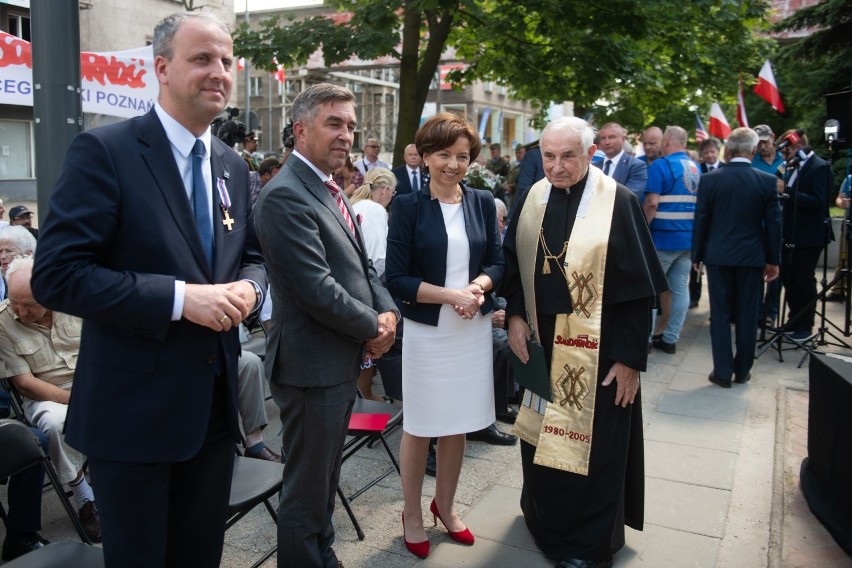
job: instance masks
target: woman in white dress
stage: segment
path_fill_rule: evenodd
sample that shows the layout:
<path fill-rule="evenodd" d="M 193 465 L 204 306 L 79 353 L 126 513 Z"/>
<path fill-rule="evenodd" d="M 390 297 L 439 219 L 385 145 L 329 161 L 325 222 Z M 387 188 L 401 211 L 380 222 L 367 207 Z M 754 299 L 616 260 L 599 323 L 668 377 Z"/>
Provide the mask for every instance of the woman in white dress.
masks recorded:
<path fill-rule="evenodd" d="M 380 279 L 384 280 L 388 227 L 388 213 L 386 209 L 395 193 L 396 177 L 389 169 L 376 167 L 369 170 L 364 178 L 364 184 L 355 190 L 349 200 L 362 231 L 366 252 Z M 365 398 L 382 402 L 382 398 L 372 393 L 372 381 L 375 374 L 375 367 L 371 365 L 361 369 L 357 382 L 358 388 Z"/>
<path fill-rule="evenodd" d="M 487 293 L 500 283 L 504 269 L 493 197 L 489 191 L 466 188 L 462 182 L 472 158 L 478 155 L 482 147 L 475 128 L 463 118 L 453 113 L 440 113 L 427 120 L 416 134 L 415 145 L 430 173 L 430 182 L 419 191 L 397 197 L 393 204 L 388 237 L 386 281 L 393 296 L 401 300 L 405 332 L 402 350 L 404 429 L 400 450 L 400 459 L 404 504 L 402 520 L 406 548 L 423 559 L 429 554 L 429 542 L 423 527 L 421 496 L 429 437 L 438 437 L 436 491 L 429 512 L 443 522 L 452 540 L 470 545 L 475 539 L 455 512 L 453 504 L 465 448 L 465 433 L 486 428 L 494 422 L 491 323 L 487 315 L 494 307 Z"/>

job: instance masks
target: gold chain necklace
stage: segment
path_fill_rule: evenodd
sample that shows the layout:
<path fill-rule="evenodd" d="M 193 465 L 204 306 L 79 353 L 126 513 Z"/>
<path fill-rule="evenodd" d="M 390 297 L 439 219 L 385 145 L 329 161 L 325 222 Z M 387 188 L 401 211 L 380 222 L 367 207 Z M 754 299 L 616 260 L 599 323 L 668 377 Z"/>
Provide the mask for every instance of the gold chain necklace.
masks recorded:
<path fill-rule="evenodd" d="M 549 249 L 545 240 L 543 228 L 540 228 L 540 243 L 544 254 L 543 263 L 542 274 L 547 275 L 551 274 L 550 263 L 551 260 L 555 261 L 567 283 L 567 275 L 565 272 L 562 261 L 560 259 L 566 254 L 568 246 L 568 241 L 565 241 L 561 252 L 557 255 L 553 255 Z"/>

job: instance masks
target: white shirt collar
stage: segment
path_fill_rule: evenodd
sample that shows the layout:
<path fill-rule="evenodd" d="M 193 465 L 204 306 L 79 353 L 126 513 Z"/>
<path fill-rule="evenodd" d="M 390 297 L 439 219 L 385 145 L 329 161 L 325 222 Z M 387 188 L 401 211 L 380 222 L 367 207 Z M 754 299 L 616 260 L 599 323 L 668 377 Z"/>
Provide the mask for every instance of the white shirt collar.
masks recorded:
<path fill-rule="evenodd" d="M 617 155 L 612 158 L 609 158 L 605 156 L 602 163 L 605 164 L 607 160 L 611 160 L 613 166 L 616 166 L 620 161 L 624 153 L 624 149 L 617 154 Z"/>
<path fill-rule="evenodd" d="M 735 157 L 730 160 L 731 163 L 736 162 L 741 162 L 750 164 L 753 162 L 747 158 L 743 157 Z"/>
<path fill-rule="evenodd" d="M 327 175 L 318 168 L 307 158 L 294 149 L 292 152 L 292 154 L 301 160 L 313 170 L 323 183 L 329 180 L 333 179 L 331 175 Z"/>
<path fill-rule="evenodd" d="M 171 144 L 177 149 L 180 154 L 188 159 L 191 153 L 195 143 L 196 137 L 162 108 L 159 103 L 155 103 L 154 108 L 161 123 Z M 211 137 L 211 131 L 209 126 L 202 135 L 197 138 L 203 141 L 205 148 L 206 156 L 210 157 Z"/>

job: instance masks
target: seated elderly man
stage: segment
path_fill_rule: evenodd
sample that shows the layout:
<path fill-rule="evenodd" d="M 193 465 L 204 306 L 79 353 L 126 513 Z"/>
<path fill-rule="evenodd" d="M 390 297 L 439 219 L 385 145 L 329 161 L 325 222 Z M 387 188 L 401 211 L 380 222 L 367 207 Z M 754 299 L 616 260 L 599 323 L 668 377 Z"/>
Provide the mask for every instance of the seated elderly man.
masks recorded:
<path fill-rule="evenodd" d="M 0 229 L 0 274 L 2 274 L 2 278 L 0 278 L 0 300 L 5 300 L 7 297 L 6 273 L 10 264 L 15 257 L 25 255 L 32 254 L 36 247 L 36 239 L 25 227 L 19 226 L 7 226 Z"/>
<path fill-rule="evenodd" d="M 79 516 L 88 536 L 97 543 L 101 540 L 100 524 L 92 489 L 86 481 L 83 471 L 85 456 L 65 443 L 63 432 L 79 349 L 82 323 L 79 318 L 45 309 L 34 300 L 30 285 L 33 262 L 32 257 L 16 257 L 7 270 L 8 299 L 0 303 L 0 357 L 5 363 L 5 374 L 23 396 L 23 408 L 27 419 L 46 434 L 49 440 L 49 453 L 60 480 L 70 488 Z"/>

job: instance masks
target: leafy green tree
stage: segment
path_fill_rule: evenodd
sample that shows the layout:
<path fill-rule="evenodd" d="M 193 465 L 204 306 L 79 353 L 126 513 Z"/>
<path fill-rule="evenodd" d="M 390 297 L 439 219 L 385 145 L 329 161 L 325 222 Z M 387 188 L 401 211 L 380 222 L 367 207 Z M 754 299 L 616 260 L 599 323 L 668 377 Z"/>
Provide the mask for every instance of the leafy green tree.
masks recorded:
<path fill-rule="evenodd" d="M 691 107 L 708 107 L 711 100 L 734 100 L 737 73 L 744 68 L 758 68 L 772 44 L 758 35 L 767 16 L 767 0 L 700 0 L 686 3 L 674 0 L 614 0 L 596 4 L 550 0 L 328 0 L 327 5 L 350 12 L 352 18 L 319 16 L 283 24 L 279 19 L 266 20 L 257 31 L 244 25 L 235 33 L 235 51 L 262 68 L 270 68 L 273 57 L 286 66 L 301 65 L 320 46 L 327 66 L 339 64 L 353 54 L 365 60 L 392 54 L 400 60 L 399 112 L 393 163 L 400 163 L 404 147 L 413 137 L 442 54 L 450 47 L 468 67 L 450 77 L 461 85 L 484 79 L 505 86 L 513 98 L 529 101 L 543 112 L 552 101 L 573 100 L 578 115 L 594 114 L 597 122 L 613 118 L 637 130 L 678 108 L 680 116 L 691 116 Z"/>
<path fill-rule="evenodd" d="M 791 31 L 814 30 L 810 34 L 800 39 L 787 43 L 780 48 L 776 76 L 785 106 L 785 113 L 780 118 L 782 130 L 798 127 L 805 130 L 812 145 L 824 156 L 828 151 L 823 138 L 824 124 L 827 118 L 824 95 L 850 89 L 852 85 L 852 0 L 826 0 L 818 4 L 799 10 L 776 25 L 775 31 Z M 846 160 L 838 160 L 835 164 L 836 181 L 838 186 L 844 174 Z M 852 138 L 852 133 L 846 133 L 846 139 Z"/>

